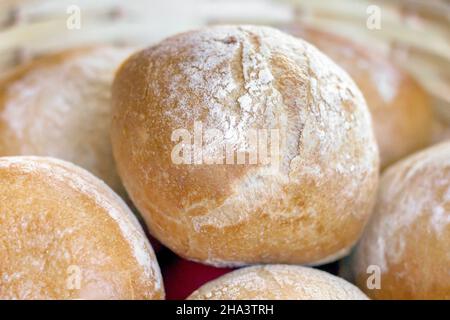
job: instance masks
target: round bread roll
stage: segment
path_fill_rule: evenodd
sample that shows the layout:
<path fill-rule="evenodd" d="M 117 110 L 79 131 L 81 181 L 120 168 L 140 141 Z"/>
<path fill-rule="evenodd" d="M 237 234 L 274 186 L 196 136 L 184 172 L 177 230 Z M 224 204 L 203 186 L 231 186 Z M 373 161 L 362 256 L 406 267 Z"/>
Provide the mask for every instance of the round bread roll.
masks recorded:
<path fill-rule="evenodd" d="M 360 291 L 357 287 L 342 279 L 320 270 L 305 267 L 288 265 L 268 265 L 264 266 L 255 266 L 240 269 L 227 274 L 204 285 L 192 293 L 188 298 L 191 300 L 367 300 L 366 295 Z"/>
<path fill-rule="evenodd" d="M 354 254 L 350 260 L 350 267 L 357 285 L 371 297 L 378 299 L 450 299 L 450 141 L 433 147 L 409 157 L 386 170 L 381 179 L 379 195 L 374 214 Z"/>
<path fill-rule="evenodd" d="M 165 297 L 160 271 L 152 249 L 137 221 L 126 205 L 108 186 L 86 171 L 67 162 L 51 158 L 22 156 L 24 157 L 0 157 L 0 299 L 159 299 Z"/>
<path fill-rule="evenodd" d="M 424 148 L 431 142 L 432 132 L 432 108 L 430 99 L 422 87 L 409 75 L 389 60 L 383 54 L 372 48 L 367 48 L 352 41 L 333 34 L 306 27 L 298 28 L 289 29 L 294 35 L 299 36 L 315 45 L 349 73 L 364 95 L 372 115 L 374 129 L 380 152 L 381 167 L 383 168 L 417 150 Z"/>
<path fill-rule="evenodd" d="M 99 177 L 115 190 L 123 195 L 124 191 L 116 171 L 111 149 L 109 133 L 110 123 L 110 93 L 112 81 L 117 67 L 130 53 L 130 49 L 110 47 L 88 47 L 86 48 L 72 49 L 56 54 L 45 56 L 18 68 L 0 80 L 0 156 L 30 155 L 55 157 L 69 161 L 81 166 Z"/>
<path fill-rule="evenodd" d="M 118 169 L 128 193 L 142 214 L 152 234 L 179 255 L 188 259 L 217 266 L 235 266 L 259 263 L 317 264 L 335 260 L 346 254 L 359 237 L 371 211 L 378 180 L 378 151 L 372 130 L 370 116 L 362 95 L 349 76 L 311 45 L 271 28 L 247 26 L 221 26 L 177 35 L 130 57 L 119 70 L 113 83 L 113 98 L 112 143 Z M 258 142 L 265 146 L 271 156 L 264 158 L 264 147 L 258 146 L 257 161 L 251 161 L 251 132 L 259 134 Z M 244 162 L 238 160 L 241 152 L 247 157 Z M 190 137 L 177 138 L 179 132 Z M 204 128 L 203 134 L 198 135 L 199 127 Z"/>

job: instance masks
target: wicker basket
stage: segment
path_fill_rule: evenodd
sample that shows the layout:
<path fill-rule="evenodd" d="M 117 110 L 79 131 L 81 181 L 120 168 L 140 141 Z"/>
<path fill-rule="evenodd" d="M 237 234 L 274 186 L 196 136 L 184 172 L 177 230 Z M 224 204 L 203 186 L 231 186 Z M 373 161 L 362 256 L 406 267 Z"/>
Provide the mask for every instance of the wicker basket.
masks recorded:
<path fill-rule="evenodd" d="M 450 41 L 450 3 L 445 0 L 391 0 L 379 1 L 353 0 L 337 1 L 315 0 L 288 0 L 296 9 L 296 20 L 323 30 L 332 30 L 336 33 L 355 39 L 366 44 L 370 47 L 377 47 L 410 72 L 427 90 L 435 100 L 435 104 L 438 114 L 444 119 L 450 123 Z M 368 29 L 367 20 L 371 12 L 369 8 L 375 4 L 380 10 L 381 22 L 380 29 Z"/>
<path fill-rule="evenodd" d="M 320 29 L 330 30 L 379 48 L 410 71 L 423 85 L 435 99 L 436 109 L 441 118 L 450 123 L 450 41 L 450 4 L 444 0 L 402 0 L 392 1 L 341 0 L 337 1 L 321 0 L 253 0 L 249 1 L 233 0 L 131 0 L 127 1 L 111 0 L 2 0 L 0 4 L 0 74 L 14 66 L 43 53 L 59 50 L 63 48 L 92 43 L 123 43 L 141 46 L 148 45 L 170 34 L 208 24 L 223 23 L 251 23 L 276 25 L 300 21 Z M 368 8 L 375 3 L 381 10 L 381 29 L 369 29 L 366 24 L 368 16 Z M 76 8 L 80 9 L 80 29 L 72 29 L 67 26 L 68 19 Z"/>

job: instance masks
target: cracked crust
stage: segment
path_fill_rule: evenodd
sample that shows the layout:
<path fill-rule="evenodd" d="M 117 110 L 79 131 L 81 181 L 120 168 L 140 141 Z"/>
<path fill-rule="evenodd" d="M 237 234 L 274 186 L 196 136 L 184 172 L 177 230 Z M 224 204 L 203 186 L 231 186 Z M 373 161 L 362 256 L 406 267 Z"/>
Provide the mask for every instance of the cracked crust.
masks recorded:
<path fill-rule="evenodd" d="M 283 265 L 268 265 L 266 266 L 257 266 L 240 269 L 227 274 L 204 285 L 192 293 L 188 298 L 190 300 L 367 300 L 367 298 L 357 287 L 342 279 L 325 272 L 307 267 Z"/>
<path fill-rule="evenodd" d="M 369 114 L 362 95 L 347 74 L 309 44 L 270 28 L 246 26 L 223 26 L 180 34 L 133 55 L 120 68 L 113 85 L 113 110 L 112 133 L 113 150 L 122 180 L 134 203 L 143 215 L 152 234 L 168 247 L 185 258 L 219 266 L 233 266 L 257 263 L 299 263 L 312 264 L 332 258 L 339 259 L 357 240 L 371 211 L 378 179 L 378 152 L 372 130 Z M 249 129 L 275 129 L 279 131 L 281 143 L 279 152 L 275 157 L 280 166 L 250 165 L 175 165 L 170 158 L 175 143 L 170 140 L 173 130 L 184 128 L 192 132 L 195 121 L 201 121 L 204 127 L 217 129 L 225 134 L 220 147 L 228 143 L 238 150 L 246 145 L 242 138 Z M 215 149 L 205 147 L 206 155 Z"/>
<path fill-rule="evenodd" d="M 413 78 L 386 58 L 383 54 L 361 46 L 347 39 L 329 33 L 306 27 L 298 28 L 292 27 L 287 30 L 294 35 L 298 36 L 310 42 L 316 46 L 331 58 L 340 66 L 348 72 L 361 90 L 366 100 L 372 116 L 374 129 L 380 152 L 381 167 L 384 168 L 398 160 L 430 144 L 432 135 L 432 105 L 426 92 Z"/>
<path fill-rule="evenodd" d="M 0 299 L 160 299 L 164 297 L 161 274 L 152 249 L 135 217 L 119 197 L 105 184 L 86 171 L 67 162 L 51 158 L 35 157 L 1 157 L 0 162 Z"/>

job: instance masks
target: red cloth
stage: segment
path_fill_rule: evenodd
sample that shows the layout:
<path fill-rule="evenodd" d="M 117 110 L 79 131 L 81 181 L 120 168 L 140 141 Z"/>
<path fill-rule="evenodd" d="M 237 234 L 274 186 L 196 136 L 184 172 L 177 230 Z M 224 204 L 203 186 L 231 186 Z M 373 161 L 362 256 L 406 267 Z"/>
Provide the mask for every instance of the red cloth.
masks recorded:
<path fill-rule="evenodd" d="M 177 256 L 168 249 L 162 246 L 157 255 L 165 285 L 166 297 L 167 300 L 183 300 L 189 296 L 194 291 L 204 284 L 234 270 L 233 268 L 218 268 L 201 264 L 183 259 Z M 338 268 L 338 262 L 333 263 L 317 267 L 320 269 L 333 274 L 337 274 Z"/>
<path fill-rule="evenodd" d="M 186 298 L 194 291 L 202 285 L 227 273 L 234 269 L 228 268 L 217 268 L 193 262 L 174 256 L 168 261 L 166 260 L 161 266 L 162 275 L 163 275 L 166 293 L 166 300 L 181 300 Z"/>

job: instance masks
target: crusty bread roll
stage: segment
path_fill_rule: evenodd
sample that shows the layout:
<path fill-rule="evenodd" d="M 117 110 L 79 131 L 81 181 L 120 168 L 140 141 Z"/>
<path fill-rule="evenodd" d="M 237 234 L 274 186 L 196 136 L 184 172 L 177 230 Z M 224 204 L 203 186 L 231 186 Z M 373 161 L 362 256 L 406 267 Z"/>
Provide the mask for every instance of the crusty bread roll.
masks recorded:
<path fill-rule="evenodd" d="M 143 232 L 132 213 L 119 197 L 106 185 L 88 172 L 67 162 L 51 158 L 37 157 L 2 157 L 0 164 L 0 299 L 156 299 L 165 297 L 159 267 L 151 247 Z"/>
<path fill-rule="evenodd" d="M 351 271 L 358 286 L 370 296 L 379 299 L 450 299 L 450 141 L 430 148 L 409 157 L 387 169 L 381 179 L 379 195 L 374 214 L 350 262 Z M 377 276 L 379 281 L 377 286 Z"/>
<path fill-rule="evenodd" d="M 342 279 L 320 270 L 305 267 L 288 265 L 266 265 L 264 266 L 256 266 L 239 269 L 227 274 L 204 285 L 192 293 L 188 298 L 192 300 L 365 300 L 368 298 L 357 287 Z"/>
<path fill-rule="evenodd" d="M 116 172 L 110 144 L 109 130 L 110 126 L 110 90 L 115 71 L 119 65 L 130 53 L 130 48 L 100 47 L 73 49 L 39 58 L 17 69 L 0 80 L 0 156 L 31 155 L 56 157 L 72 162 L 83 167 L 102 179 L 115 190 L 120 193 L 124 192 Z"/>
<path fill-rule="evenodd" d="M 348 39 L 329 33 L 306 27 L 288 29 L 295 35 L 299 36 L 315 45 L 344 69 L 348 72 L 363 93 L 372 115 L 374 129 L 380 152 L 381 166 L 383 168 L 407 155 L 425 147 L 431 142 L 432 128 L 432 109 L 431 102 L 423 88 L 408 74 L 389 60 L 385 55 L 372 48 L 367 48 Z"/>
<path fill-rule="evenodd" d="M 345 254 L 359 237 L 371 211 L 378 179 L 378 152 L 371 125 L 370 115 L 360 92 L 351 79 L 330 60 L 309 44 L 271 28 L 247 26 L 221 26 L 177 35 L 130 57 L 118 71 L 113 86 L 112 142 L 119 173 L 133 201 L 143 215 L 152 234 L 176 253 L 188 259 L 218 266 L 232 266 L 259 263 L 289 263 L 318 264 L 337 259 Z M 257 129 L 279 138 L 270 141 L 270 161 L 238 163 L 237 151 L 250 151 L 248 134 Z M 206 137 L 204 143 L 191 148 L 192 137 L 189 141 L 173 139 L 175 133 L 180 129 L 196 135 L 199 123 L 206 130 L 213 129 L 224 135 L 213 143 Z M 174 157 L 176 147 L 183 144 L 183 163 Z M 221 157 L 219 163 L 211 164 L 207 160 L 218 152 Z M 231 152 L 232 158 L 225 157 L 225 149 Z"/>

